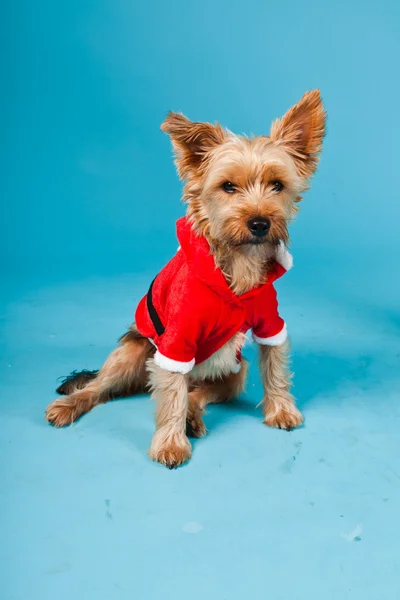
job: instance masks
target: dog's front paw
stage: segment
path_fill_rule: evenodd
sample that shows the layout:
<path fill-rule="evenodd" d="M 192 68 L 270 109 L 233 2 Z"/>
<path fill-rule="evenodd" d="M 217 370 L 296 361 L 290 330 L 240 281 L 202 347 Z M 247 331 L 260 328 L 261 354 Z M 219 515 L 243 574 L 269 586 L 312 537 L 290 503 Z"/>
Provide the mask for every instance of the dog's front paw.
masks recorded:
<path fill-rule="evenodd" d="M 268 426 L 287 430 L 291 430 L 295 428 L 300 426 L 303 422 L 304 418 L 300 411 L 296 408 L 297 407 L 293 405 L 289 407 L 279 407 L 279 408 L 275 406 L 273 411 L 266 411 L 264 423 Z"/>
<path fill-rule="evenodd" d="M 76 419 L 76 407 L 72 404 L 68 403 L 65 399 L 56 400 L 49 405 L 46 410 L 45 417 L 48 422 L 56 427 L 63 427 L 72 424 Z"/>
<path fill-rule="evenodd" d="M 157 431 L 153 437 L 152 443 L 149 451 L 149 455 L 151 459 L 164 465 L 171 469 L 177 468 L 182 464 L 188 461 L 191 457 L 191 445 L 186 435 L 174 435 L 166 437 L 165 436 L 162 428 Z"/>

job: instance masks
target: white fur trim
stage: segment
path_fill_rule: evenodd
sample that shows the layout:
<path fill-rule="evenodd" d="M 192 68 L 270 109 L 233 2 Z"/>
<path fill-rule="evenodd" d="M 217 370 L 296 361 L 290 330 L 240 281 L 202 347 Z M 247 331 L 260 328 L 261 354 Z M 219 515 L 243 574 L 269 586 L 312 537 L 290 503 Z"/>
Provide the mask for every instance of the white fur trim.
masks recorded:
<path fill-rule="evenodd" d="M 242 365 L 242 364 L 243 363 L 240 362 L 236 363 L 236 364 L 234 368 L 232 368 L 232 373 L 236 374 L 240 372 Z"/>
<path fill-rule="evenodd" d="M 276 346 L 283 344 L 287 338 L 287 327 L 285 323 L 281 331 L 277 334 L 273 336 L 265 338 L 258 337 L 253 332 L 253 337 L 254 341 L 261 345 Z"/>
<path fill-rule="evenodd" d="M 181 246 L 179 245 L 176 251 L 177 252 L 179 252 L 181 250 Z"/>
<path fill-rule="evenodd" d="M 174 360 L 167 357 L 162 354 L 157 350 L 154 356 L 154 360 L 155 364 L 164 369 L 171 372 L 185 374 L 189 373 L 193 368 L 195 364 L 195 360 L 194 357 L 191 361 L 183 362 Z"/>
<path fill-rule="evenodd" d="M 276 260 L 286 271 L 290 270 L 293 266 L 293 258 L 283 242 L 281 241 L 279 245 L 276 250 Z"/>

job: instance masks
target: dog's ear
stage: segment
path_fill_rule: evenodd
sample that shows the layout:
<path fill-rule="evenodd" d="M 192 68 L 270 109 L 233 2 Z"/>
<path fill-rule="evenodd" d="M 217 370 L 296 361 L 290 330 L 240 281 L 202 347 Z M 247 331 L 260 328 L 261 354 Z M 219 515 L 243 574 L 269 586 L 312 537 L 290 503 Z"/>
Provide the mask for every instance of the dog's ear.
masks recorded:
<path fill-rule="evenodd" d="M 214 125 L 207 123 L 197 122 L 193 122 L 188 119 L 182 114 L 170 112 L 161 126 L 161 130 L 169 135 L 171 139 L 175 155 L 177 168 L 181 179 L 186 179 L 193 171 L 197 171 L 206 158 L 208 152 L 225 140 L 225 132 L 219 124 Z"/>
<path fill-rule="evenodd" d="M 322 142 L 325 134 L 326 126 L 326 113 L 322 101 L 319 90 L 314 90 L 304 94 L 301 100 L 288 111 L 282 118 L 275 121 L 272 125 L 270 135 L 270 139 L 274 142 L 284 147 L 292 156 L 295 161 L 298 172 L 302 177 L 307 178 L 312 176 L 318 164 L 318 156 L 322 148 Z"/>

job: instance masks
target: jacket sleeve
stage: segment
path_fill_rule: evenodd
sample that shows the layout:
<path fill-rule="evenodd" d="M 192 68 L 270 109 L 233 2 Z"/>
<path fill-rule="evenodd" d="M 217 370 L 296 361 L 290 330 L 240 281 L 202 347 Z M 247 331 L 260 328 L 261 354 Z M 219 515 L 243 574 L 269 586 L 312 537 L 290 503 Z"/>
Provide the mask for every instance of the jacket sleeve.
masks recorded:
<path fill-rule="evenodd" d="M 277 294 L 272 284 L 266 296 L 260 300 L 255 311 L 253 327 L 253 337 L 254 341 L 261 345 L 276 346 L 283 344 L 287 338 L 287 330 L 285 322 L 280 316 L 278 310 Z"/>
<path fill-rule="evenodd" d="M 173 283 L 166 291 L 166 299 L 164 303 L 165 308 L 163 316 L 165 329 L 163 333 L 154 339 L 157 349 L 154 358 L 156 364 L 167 371 L 184 374 L 188 373 L 194 368 L 198 344 L 202 334 L 201 302 L 199 303 L 193 284 L 184 272 L 182 279 L 177 274 Z"/>
<path fill-rule="evenodd" d="M 154 360 L 156 364 L 167 371 L 184 374 L 189 373 L 193 368 L 195 364 L 195 358 L 197 351 L 197 335 L 195 323 L 189 318 L 182 318 L 181 314 L 180 317 L 168 324 L 164 332 L 158 339 L 157 350 L 154 356 Z"/>

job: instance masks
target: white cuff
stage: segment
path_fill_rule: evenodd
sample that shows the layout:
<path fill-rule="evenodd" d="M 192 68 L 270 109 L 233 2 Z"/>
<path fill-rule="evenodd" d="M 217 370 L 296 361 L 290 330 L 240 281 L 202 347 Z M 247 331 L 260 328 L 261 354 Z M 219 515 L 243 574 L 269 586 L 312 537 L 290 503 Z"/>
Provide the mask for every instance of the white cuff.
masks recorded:
<path fill-rule="evenodd" d="M 195 360 L 194 357 L 191 361 L 183 362 L 174 360 L 167 357 L 162 354 L 157 350 L 154 356 L 154 361 L 156 365 L 167 371 L 177 373 L 186 374 L 190 372 L 193 368 L 195 364 Z"/>
<path fill-rule="evenodd" d="M 287 338 L 287 327 L 285 323 L 281 331 L 277 334 L 273 336 L 265 338 L 258 337 L 253 332 L 253 337 L 254 341 L 261 345 L 276 346 L 283 344 Z"/>
<path fill-rule="evenodd" d="M 276 249 L 275 257 L 277 262 L 287 271 L 293 267 L 293 258 L 284 243 L 281 241 L 279 245 Z"/>

